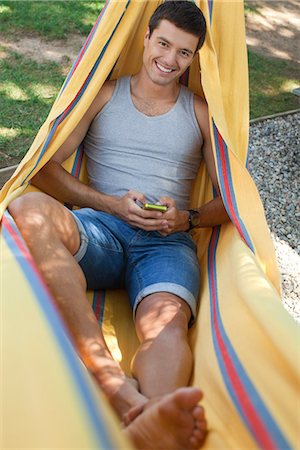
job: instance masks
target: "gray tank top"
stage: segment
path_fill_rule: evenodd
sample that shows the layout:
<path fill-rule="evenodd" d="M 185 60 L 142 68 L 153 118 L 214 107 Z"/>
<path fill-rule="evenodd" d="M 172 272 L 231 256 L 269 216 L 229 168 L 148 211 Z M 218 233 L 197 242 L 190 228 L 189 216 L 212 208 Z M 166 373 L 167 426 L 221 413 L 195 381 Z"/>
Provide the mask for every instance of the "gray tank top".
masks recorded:
<path fill-rule="evenodd" d="M 197 174 L 202 157 L 201 149 L 203 141 L 194 110 L 193 93 L 182 85 L 176 104 L 167 113 L 156 116 L 148 116 L 137 110 L 132 100 L 130 90 L 130 77 L 122 77 L 117 82 L 111 99 L 95 117 L 84 140 L 84 148 L 87 159 L 87 167 L 90 186 L 99 191 L 112 196 L 123 196 L 129 190 L 135 190 L 144 194 L 148 202 L 156 203 L 161 196 L 168 196 L 174 199 L 179 209 L 187 209 L 193 182 Z"/>

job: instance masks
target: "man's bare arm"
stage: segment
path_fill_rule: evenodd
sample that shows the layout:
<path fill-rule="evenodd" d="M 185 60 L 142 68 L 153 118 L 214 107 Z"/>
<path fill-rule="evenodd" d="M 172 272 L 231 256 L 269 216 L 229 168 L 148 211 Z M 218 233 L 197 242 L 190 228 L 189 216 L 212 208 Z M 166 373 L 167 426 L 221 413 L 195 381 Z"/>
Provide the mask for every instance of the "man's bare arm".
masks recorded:
<path fill-rule="evenodd" d="M 206 103 L 198 97 L 195 100 L 195 111 L 198 123 L 202 133 L 203 141 L 202 151 L 208 173 L 213 185 L 216 189 L 217 195 L 214 199 L 207 203 L 196 209 L 199 213 L 199 222 L 198 227 L 202 228 L 207 227 L 211 227 L 228 222 L 230 219 L 226 211 L 220 192 L 214 160 L 208 118 L 208 109 Z M 174 200 L 166 197 L 161 197 L 160 202 L 168 206 L 168 211 L 164 214 L 164 218 L 168 221 L 168 228 L 161 233 L 165 235 L 178 231 L 187 231 L 189 228 L 189 212 L 177 209 Z"/>
<path fill-rule="evenodd" d="M 230 219 L 225 208 L 220 192 L 215 165 L 210 132 L 207 104 L 201 99 L 198 96 L 195 100 L 195 112 L 202 134 L 204 142 L 202 148 L 203 156 L 209 176 L 217 193 L 217 197 L 202 206 L 198 209 L 200 216 L 200 220 L 199 227 L 209 227 L 228 222 Z"/>

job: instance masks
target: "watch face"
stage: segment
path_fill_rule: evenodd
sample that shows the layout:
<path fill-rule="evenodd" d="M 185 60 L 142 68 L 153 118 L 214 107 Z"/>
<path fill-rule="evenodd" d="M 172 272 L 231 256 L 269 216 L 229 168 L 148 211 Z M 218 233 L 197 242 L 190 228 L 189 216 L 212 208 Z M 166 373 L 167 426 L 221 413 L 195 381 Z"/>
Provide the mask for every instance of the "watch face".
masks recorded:
<path fill-rule="evenodd" d="M 191 210 L 193 211 L 190 211 L 191 223 L 192 227 L 195 227 L 199 225 L 200 217 L 199 212 L 195 210 Z"/>

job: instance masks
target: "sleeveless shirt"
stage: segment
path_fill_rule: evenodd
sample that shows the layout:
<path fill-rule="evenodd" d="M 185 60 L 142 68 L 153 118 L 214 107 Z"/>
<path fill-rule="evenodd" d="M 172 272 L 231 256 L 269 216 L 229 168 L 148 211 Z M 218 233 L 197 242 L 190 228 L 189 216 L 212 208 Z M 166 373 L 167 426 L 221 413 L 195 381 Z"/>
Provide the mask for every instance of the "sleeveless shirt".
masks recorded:
<path fill-rule="evenodd" d="M 193 182 L 197 174 L 202 157 L 201 149 L 203 141 L 194 110 L 194 102 L 193 93 L 181 85 L 179 96 L 175 104 L 167 113 L 156 116 L 147 116 L 136 108 L 131 97 L 130 86 L 130 77 L 122 77 L 117 82 L 112 96 L 110 100 L 95 117 L 84 140 L 84 149 L 87 159 L 87 168 L 90 186 L 103 193 L 114 196 L 123 196 L 130 190 L 136 190 L 145 195 L 147 202 L 156 203 L 161 196 L 168 196 L 174 199 L 178 209 L 187 209 Z"/>

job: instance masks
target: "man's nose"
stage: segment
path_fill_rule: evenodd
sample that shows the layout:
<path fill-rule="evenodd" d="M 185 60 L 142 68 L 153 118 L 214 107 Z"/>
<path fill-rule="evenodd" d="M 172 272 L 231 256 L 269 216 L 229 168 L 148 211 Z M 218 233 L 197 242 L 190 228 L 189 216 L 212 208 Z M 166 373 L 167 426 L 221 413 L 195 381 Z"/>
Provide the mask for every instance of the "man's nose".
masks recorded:
<path fill-rule="evenodd" d="M 168 64 L 169 67 L 173 67 L 176 66 L 177 55 L 176 50 L 170 49 L 166 56 L 165 57 L 165 63 Z"/>

